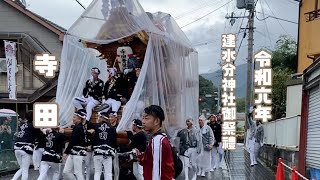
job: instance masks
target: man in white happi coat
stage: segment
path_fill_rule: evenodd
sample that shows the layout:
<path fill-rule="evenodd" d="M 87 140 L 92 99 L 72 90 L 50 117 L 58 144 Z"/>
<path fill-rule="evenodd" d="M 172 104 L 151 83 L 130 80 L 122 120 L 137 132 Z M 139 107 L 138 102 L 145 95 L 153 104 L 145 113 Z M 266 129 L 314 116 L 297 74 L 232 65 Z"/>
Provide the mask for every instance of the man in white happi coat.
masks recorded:
<path fill-rule="evenodd" d="M 212 155 L 211 151 L 212 151 L 215 139 L 214 136 L 212 129 L 208 126 L 206 122 L 206 119 L 203 115 L 199 117 L 199 120 L 200 132 L 202 136 L 202 144 L 201 152 L 198 158 L 197 157 L 198 163 L 197 161 L 198 167 L 198 171 L 197 175 L 200 176 L 205 177 L 205 173 L 210 171 L 211 167 L 211 161 Z"/>
<path fill-rule="evenodd" d="M 263 145 L 264 131 L 261 120 L 259 120 L 255 121 L 253 118 L 253 114 L 256 107 L 254 106 L 252 107 L 250 107 L 248 119 L 249 128 L 248 141 L 249 149 L 251 164 L 249 164 L 253 167 L 255 165 L 257 165 L 257 158 L 259 154 L 260 149 Z"/>
<path fill-rule="evenodd" d="M 178 132 L 177 137 L 181 138 L 180 139 L 179 149 L 180 153 L 180 158 L 183 162 L 184 166 L 185 178 L 185 180 L 189 180 L 189 168 L 193 168 L 192 169 L 194 173 L 192 180 L 196 180 L 197 162 L 196 162 L 199 152 L 200 154 L 201 148 L 200 143 L 201 143 L 200 139 L 201 137 L 198 129 L 193 126 L 194 123 L 192 118 L 186 119 L 186 123 L 187 127 Z"/>

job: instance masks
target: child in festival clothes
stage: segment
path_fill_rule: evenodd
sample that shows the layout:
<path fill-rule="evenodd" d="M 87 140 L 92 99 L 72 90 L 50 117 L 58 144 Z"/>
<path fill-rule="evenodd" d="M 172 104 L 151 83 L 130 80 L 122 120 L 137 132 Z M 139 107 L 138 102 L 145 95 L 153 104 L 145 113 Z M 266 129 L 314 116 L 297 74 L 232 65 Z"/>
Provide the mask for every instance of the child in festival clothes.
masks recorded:
<path fill-rule="evenodd" d="M 161 127 L 163 122 L 165 118 L 163 109 L 159 106 L 155 105 L 152 105 L 144 109 L 143 121 L 143 126 L 145 131 L 149 132 L 151 134 L 151 138 L 147 147 L 144 153 L 140 153 L 138 149 L 135 149 L 138 154 L 138 159 L 143 167 L 143 172 L 144 180 L 170 180 L 174 179 L 175 172 L 173 156 L 170 142 L 164 133 L 162 133 Z"/>

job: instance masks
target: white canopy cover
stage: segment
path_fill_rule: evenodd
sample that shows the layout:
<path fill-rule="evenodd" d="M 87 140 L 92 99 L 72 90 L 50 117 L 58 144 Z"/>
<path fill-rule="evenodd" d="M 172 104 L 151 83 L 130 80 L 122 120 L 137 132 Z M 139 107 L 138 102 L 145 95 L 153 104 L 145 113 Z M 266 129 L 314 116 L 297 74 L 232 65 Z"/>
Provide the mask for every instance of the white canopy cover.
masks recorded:
<path fill-rule="evenodd" d="M 72 124 L 72 116 L 74 109 L 72 102 L 73 97 L 81 96 L 85 82 L 90 76 L 90 69 L 97 66 L 101 71 L 100 78 L 105 81 L 107 77 L 106 62 L 97 58 L 95 53 L 82 45 L 79 40 L 101 44 L 107 44 L 143 31 L 148 33 L 149 37 L 143 65 L 137 82 L 132 95 L 126 105 L 119 125 L 117 130 L 125 130 L 131 128 L 131 123 L 134 118 L 140 118 L 145 107 L 153 104 L 159 105 L 164 109 L 166 118 L 164 126 L 169 136 L 173 136 L 176 130 L 185 127 L 185 122 L 188 117 L 198 118 L 198 93 L 199 89 L 198 74 L 198 64 L 197 53 L 192 47 L 190 42 L 183 32 L 171 16 L 167 14 L 159 12 L 155 13 L 146 13 L 137 0 L 94 0 L 76 22 L 72 26 L 68 31 L 64 40 L 56 101 L 59 105 L 60 109 L 60 126 L 66 126 Z"/>

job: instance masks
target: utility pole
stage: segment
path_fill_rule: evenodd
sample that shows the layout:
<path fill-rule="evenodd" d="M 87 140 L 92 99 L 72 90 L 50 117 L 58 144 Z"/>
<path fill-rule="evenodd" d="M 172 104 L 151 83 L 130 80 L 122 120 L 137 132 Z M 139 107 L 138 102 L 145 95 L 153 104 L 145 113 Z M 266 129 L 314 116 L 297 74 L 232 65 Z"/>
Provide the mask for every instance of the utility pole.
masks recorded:
<path fill-rule="evenodd" d="M 245 9 L 249 11 L 249 15 L 248 16 L 238 17 L 233 16 L 233 13 L 230 17 L 226 17 L 227 19 L 231 19 L 230 22 L 232 24 L 234 23 L 233 19 L 246 18 L 248 18 L 248 25 L 246 28 L 242 28 L 240 29 L 245 29 L 245 32 L 248 28 L 248 47 L 247 68 L 247 80 L 246 101 L 246 109 L 245 107 L 246 113 L 246 118 L 248 118 L 250 106 L 252 106 L 252 103 L 254 98 L 253 87 L 254 89 L 253 82 L 253 55 L 254 35 L 254 22 L 255 4 L 255 0 L 246 0 L 248 1 L 242 0 L 237 0 L 237 8 L 240 9 Z M 247 129 L 248 125 L 248 121 L 246 121 L 245 126 Z"/>
<path fill-rule="evenodd" d="M 247 69 L 247 83 L 246 102 L 246 114 L 248 118 L 249 109 L 252 104 L 253 94 L 255 93 L 252 93 L 253 89 L 253 75 L 252 71 L 253 67 L 252 63 L 253 57 L 253 45 L 254 38 L 253 40 L 254 30 L 254 8 L 249 10 L 248 23 L 248 50 Z"/>

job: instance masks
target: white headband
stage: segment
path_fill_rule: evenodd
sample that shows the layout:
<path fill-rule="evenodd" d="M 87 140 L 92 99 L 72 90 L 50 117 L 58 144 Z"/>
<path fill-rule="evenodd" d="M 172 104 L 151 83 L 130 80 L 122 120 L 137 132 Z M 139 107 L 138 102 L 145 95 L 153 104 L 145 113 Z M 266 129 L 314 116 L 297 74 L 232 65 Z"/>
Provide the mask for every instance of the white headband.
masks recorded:
<path fill-rule="evenodd" d="M 98 115 L 99 116 L 103 117 L 104 119 L 108 119 L 108 117 L 103 115 L 99 112 Z"/>
<path fill-rule="evenodd" d="M 204 121 L 206 120 L 205 116 L 203 115 L 202 115 L 198 118 Z"/>
<path fill-rule="evenodd" d="M 81 118 L 85 119 L 86 117 L 86 115 L 82 115 L 76 112 L 73 114 L 76 115 Z"/>
<path fill-rule="evenodd" d="M 97 74 L 100 74 L 100 70 L 97 68 L 92 68 L 91 70 L 95 71 Z"/>

